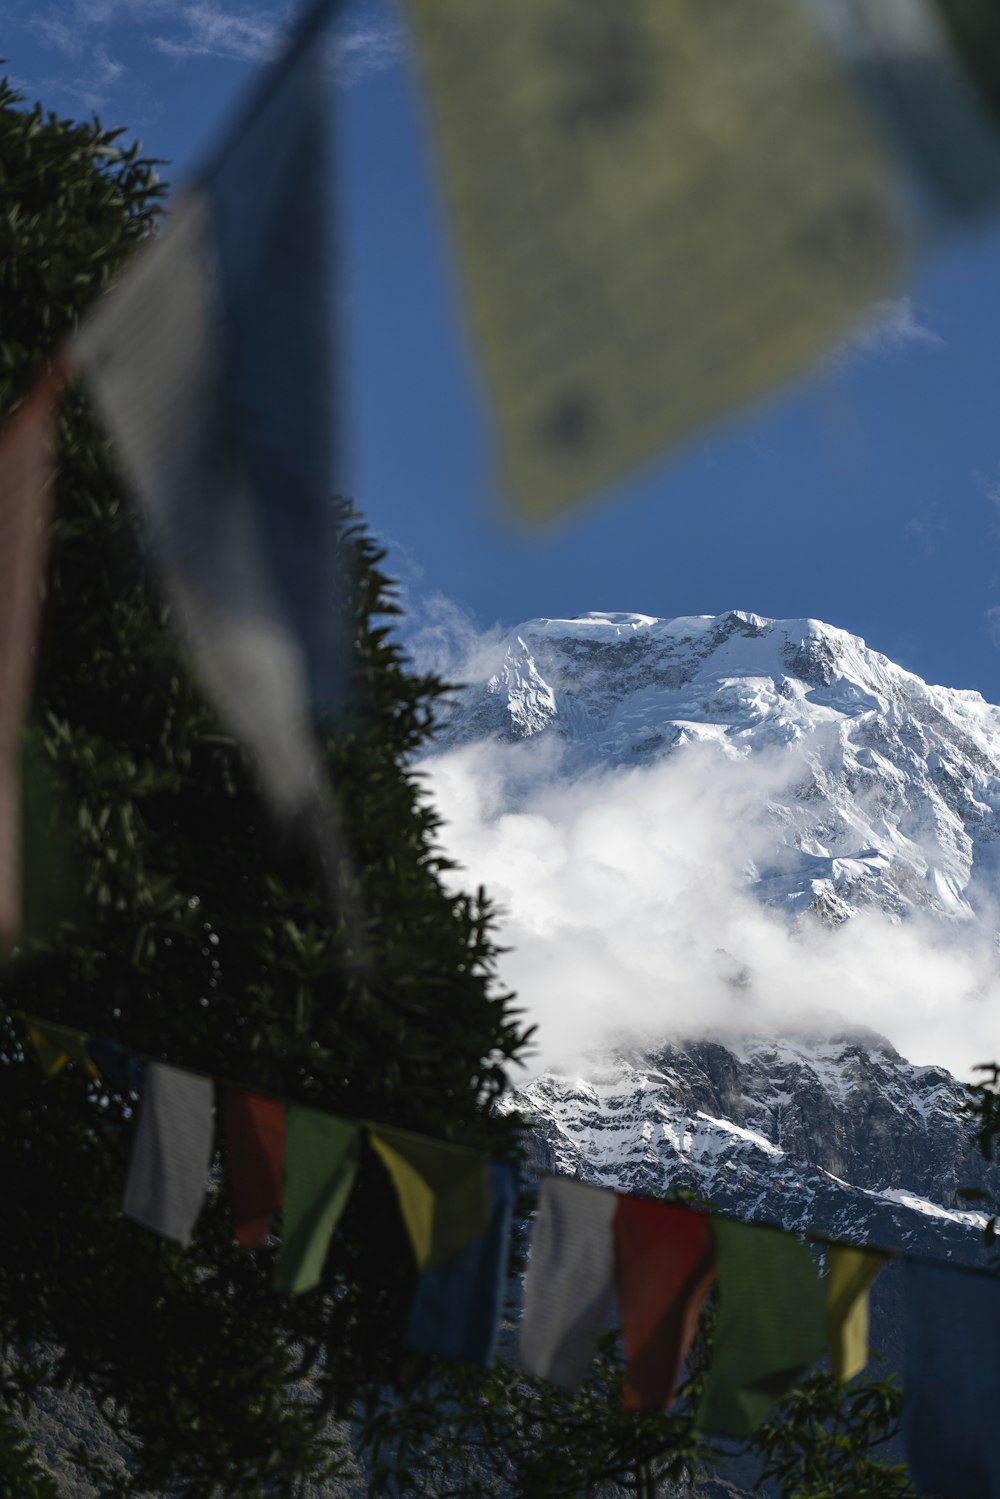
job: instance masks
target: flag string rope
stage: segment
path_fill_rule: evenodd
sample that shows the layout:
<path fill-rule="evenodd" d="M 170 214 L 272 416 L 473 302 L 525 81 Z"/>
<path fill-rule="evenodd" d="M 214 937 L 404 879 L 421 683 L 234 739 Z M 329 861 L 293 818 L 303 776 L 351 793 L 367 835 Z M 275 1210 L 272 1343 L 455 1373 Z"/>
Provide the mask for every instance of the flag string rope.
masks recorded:
<path fill-rule="evenodd" d="M 804 1229 L 799 1236 L 777 1220 L 765 1219 L 747 1220 L 710 1206 L 652 1197 L 648 1194 L 622 1193 L 619 1189 L 601 1184 L 591 1184 L 595 1190 L 614 1196 L 626 1195 L 641 1201 L 674 1201 L 675 1206 L 690 1206 L 691 1210 L 706 1213 L 710 1218 L 767 1228 L 801 1237 L 816 1246 L 840 1249 L 865 1249 L 888 1260 L 897 1261 L 909 1260 L 915 1263 L 944 1268 L 976 1276 L 996 1276 L 996 1270 L 986 1267 L 957 1264 L 952 1260 L 909 1250 L 843 1238 L 821 1229 Z M 185 1066 L 182 1070 L 194 1077 L 211 1082 L 220 1088 L 283 1103 L 293 1103 L 310 1109 L 316 1105 L 247 1082 Z M 50 1022 L 19 1009 L 13 1009 L 8 1012 L 26 1025 L 35 1024 L 72 1034 L 84 1044 L 91 1034 L 58 1022 Z M 486 1152 L 433 1137 L 393 1124 L 393 1128 L 418 1140 L 489 1158 Z M 164 1059 L 115 1041 L 131 1057 L 144 1064 L 154 1063 L 163 1064 Z M 572 1180 L 561 1173 L 544 1171 L 537 1173 L 535 1180 Z M 362 1127 L 379 1128 L 378 1123 L 365 1117 L 350 1120 Z M 346 1118 L 331 1109 L 319 1109 L 335 1118 Z"/>

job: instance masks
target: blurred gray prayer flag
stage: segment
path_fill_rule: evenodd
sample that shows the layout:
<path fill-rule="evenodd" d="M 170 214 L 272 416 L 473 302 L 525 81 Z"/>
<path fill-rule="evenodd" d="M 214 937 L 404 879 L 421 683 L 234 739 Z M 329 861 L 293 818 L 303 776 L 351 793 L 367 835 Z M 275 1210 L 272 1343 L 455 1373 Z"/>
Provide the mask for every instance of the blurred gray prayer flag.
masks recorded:
<path fill-rule="evenodd" d="M 212 1081 L 159 1062 L 150 1062 L 146 1070 L 138 1126 L 132 1150 L 123 1206 L 126 1216 L 187 1247 L 206 1193 L 214 1139 L 214 1089 Z"/>

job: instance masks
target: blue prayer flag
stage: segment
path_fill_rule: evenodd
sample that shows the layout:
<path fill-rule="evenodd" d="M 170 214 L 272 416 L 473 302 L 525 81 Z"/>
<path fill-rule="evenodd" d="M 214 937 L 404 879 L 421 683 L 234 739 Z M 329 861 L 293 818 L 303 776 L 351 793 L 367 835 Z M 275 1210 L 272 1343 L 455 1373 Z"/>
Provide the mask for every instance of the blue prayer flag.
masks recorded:
<path fill-rule="evenodd" d="M 907 1460 L 917 1492 L 955 1499 L 996 1499 L 1000 1494 L 1000 1446 L 995 1432 L 1000 1401 L 1000 1278 L 995 1273 L 909 1260 L 905 1263 L 906 1337 L 904 1420 Z"/>
<path fill-rule="evenodd" d="M 232 730 L 253 752 L 272 803 L 285 815 L 296 816 L 316 805 L 320 776 L 313 718 L 345 703 L 350 631 L 339 573 L 334 485 L 334 412 L 324 147 L 327 90 L 321 34 L 339 0 L 318 0 L 269 70 L 216 158 L 176 201 L 163 232 L 145 246 L 116 287 L 95 306 L 70 349 L 113 436 L 167 584 L 173 612 L 201 681 Z"/>
<path fill-rule="evenodd" d="M 411 1349 L 489 1367 L 494 1354 L 507 1265 L 507 1252 L 516 1188 L 515 1168 L 506 1163 L 492 1163 L 489 1170 L 490 1220 L 485 1233 L 419 1278 L 403 1340 Z"/>

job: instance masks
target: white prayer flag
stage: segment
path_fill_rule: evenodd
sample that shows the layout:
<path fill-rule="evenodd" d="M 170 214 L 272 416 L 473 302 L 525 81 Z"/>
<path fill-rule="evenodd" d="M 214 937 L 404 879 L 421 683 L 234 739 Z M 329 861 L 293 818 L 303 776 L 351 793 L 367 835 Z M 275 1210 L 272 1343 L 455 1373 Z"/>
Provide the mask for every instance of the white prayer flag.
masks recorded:
<path fill-rule="evenodd" d="M 616 1208 L 616 1194 L 569 1179 L 546 1178 L 542 1181 L 525 1286 L 520 1345 L 522 1369 L 572 1390 L 583 1380 L 608 1317 L 615 1293 L 613 1219 Z"/>
<path fill-rule="evenodd" d="M 138 1128 L 133 1147 L 123 1207 L 127 1216 L 187 1247 L 205 1196 L 213 1145 L 213 1086 L 212 1081 L 154 1061 L 147 1066 Z"/>

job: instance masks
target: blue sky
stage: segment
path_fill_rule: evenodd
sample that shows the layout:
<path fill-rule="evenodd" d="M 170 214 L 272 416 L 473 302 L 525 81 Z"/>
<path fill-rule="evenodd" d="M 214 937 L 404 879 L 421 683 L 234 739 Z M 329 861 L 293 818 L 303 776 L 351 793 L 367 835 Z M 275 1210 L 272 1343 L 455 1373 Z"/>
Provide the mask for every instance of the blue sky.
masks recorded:
<path fill-rule="evenodd" d="M 847 629 L 929 680 L 1000 698 L 1000 231 L 996 224 L 939 247 L 874 315 L 867 331 L 801 384 L 675 449 L 542 535 L 519 533 L 497 505 L 490 461 L 489 417 L 458 303 L 448 238 L 401 16 L 386 5 L 357 3 L 344 21 L 339 48 L 339 233 L 343 251 L 340 285 L 350 446 L 345 481 L 383 541 L 418 613 L 437 594 L 451 600 L 476 628 L 598 609 L 669 615 L 745 608 L 773 617 L 812 615 Z M 4 43 L 8 70 L 28 97 L 66 114 L 99 113 L 106 124 L 126 124 L 176 183 L 194 167 L 287 15 L 284 6 L 220 0 L 8 0 Z"/>

